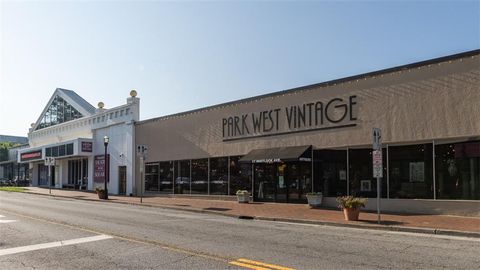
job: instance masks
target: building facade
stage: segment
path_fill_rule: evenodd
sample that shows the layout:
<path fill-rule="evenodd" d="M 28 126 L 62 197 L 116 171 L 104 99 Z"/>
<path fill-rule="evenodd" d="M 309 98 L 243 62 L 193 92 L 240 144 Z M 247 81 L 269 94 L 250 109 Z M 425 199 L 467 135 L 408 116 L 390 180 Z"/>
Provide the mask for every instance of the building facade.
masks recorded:
<path fill-rule="evenodd" d="M 18 163 L 28 164 L 30 177 L 33 186 L 79 189 L 84 190 L 94 190 L 96 186 L 103 187 L 105 173 L 104 168 L 105 156 L 104 135 L 109 137 L 107 161 L 109 174 L 108 191 L 113 194 L 131 194 L 135 188 L 133 178 L 134 158 L 134 124 L 139 118 L 139 100 L 136 96 L 136 92 L 132 91 L 130 96 L 127 100 L 126 104 L 108 109 L 100 102 L 97 109 L 73 91 L 57 88 L 36 122 L 32 124 L 28 134 L 29 148 L 19 150 L 18 157 Z M 44 161 L 46 157 L 55 157 L 55 166 L 47 167 Z"/>
<path fill-rule="evenodd" d="M 335 197 L 342 195 L 353 195 L 365 197 L 376 197 L 376 183 L 372 170 L 372 128 L 382 129 L 383 151 L 382 208 L 386 210 L 425 213 L 445 213 L 480 216 L 480 50 L 459 54 L 356 76 L 245 99 L 191 111 L 142 121 L 135 124 L 135 144 L 149 147 L 143 176 L 137 158 L 136 175 L 136 194 L 147 192 L 188 195 L 223 196 L 234 195 L 237 190 L 245 189 L 251 192 L 255 201 L 302 203 L 306 201 L 306 194 L 310 192 L 323 192 L 326 206 L 335 206 Z M 375 200 L 370 200 L 366 208 L 375 209 Z"/>
<path fill-rule="evenodd" d="M 28 185 L 30 180 L 29 175 L 28 164 L 21 164 L 17 162 L 18 151 L 28 147 L 28 144 L 19 144 L 28 142 L 28 139 L 25 137 L 15 137 L 15 140 L 4 140 L 0 142 L 4 142 L 15 143 L 13 147 L 6 149 L 6 154 L 0 161 L 0 179 L 5 183 L 16 185 Z M 0 136 L 0 140 L 10 137 L 11 138 L 13 136 Z"/>

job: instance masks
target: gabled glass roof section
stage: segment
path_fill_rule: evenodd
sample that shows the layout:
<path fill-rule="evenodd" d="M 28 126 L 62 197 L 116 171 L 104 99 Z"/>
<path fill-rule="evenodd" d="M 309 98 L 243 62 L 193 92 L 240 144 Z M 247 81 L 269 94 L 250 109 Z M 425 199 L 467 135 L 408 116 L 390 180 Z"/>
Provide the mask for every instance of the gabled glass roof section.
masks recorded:
<path fill-rule="evenodd" d="M 57 95 L 53 100 L 51 104 L 43 116 L 41 121 L 38 125 L 36 129 L 37 130 L 52 126 L 73 120 L 83 117 L 83 115 L 61 97 Z"/>

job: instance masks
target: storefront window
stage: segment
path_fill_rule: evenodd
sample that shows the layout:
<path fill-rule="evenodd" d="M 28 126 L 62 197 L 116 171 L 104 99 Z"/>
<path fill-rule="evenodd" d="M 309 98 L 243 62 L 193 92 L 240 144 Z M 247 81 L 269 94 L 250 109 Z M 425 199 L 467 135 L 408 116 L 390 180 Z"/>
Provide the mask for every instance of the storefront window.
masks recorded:
<path fill-rule="evenodd" d="M 238 190 L 246 190 L 251 192 L 252 187 L 251 178 L 252 172 L 251 167 L 251 163 L 240 163 L 239 160 L 242 156 L 231 156 L 230 159 L 230 195 L 235 195 Z"/>
<path fill-rule="evenodd" d="M 350 195 L 362 197 L 377 197 L 377 179 L 373 177 L 372 149 L 349 149 L 349 172 L 350 176 L 349 180 L 350 184 Z M 386 149 L 383 149 L 382 156 L 383 157 L 384 177 L 380 179 L 381 187 L 381 195 L 383 198 L 387 198 L 386 165 Z"/>
<path fill-rule="evenodd" d="M 48 184 L 48 167 L 42 164 L 39 164 L 38 167 L 38 185 L 41 186 L 47 186 Z"/>
<path fill-rule="evenodd" d="M 210 194 L 217 195 L 227 195 L 228 189 L 228 157 L 221 157 L 219 158 L 210 158 Z"/>
<path fill-rule="evenodd" d="M 175 194 L 190 194 L 190 162 L 189 160 L 185 160 L 183 161 L 179 161 L 175 162 L 175 191 L 174 189 Z"/>
<path fill-rule="evenodd" d="M 331 196 L 333 197 L 346 195 L 347 189 L 347 150 L 314 150 L 314 192 L 322 192 L 324 196 Z"/>
<path fill-rule="evenodd" d="M 461 143 L 438 145 L 435 146 L 436 164 L 436 186 L 438 199 L 455 199 L 476 200 L 480 199 L 480 142 L 468 142 L 466 143 Z"/>
<path fill-rule="evenodd" d="M 166 162 L 160 162 L 159 165 L 159 177 L 160 187 L 159 185 L 160 192 L 167 193 L 172 193 L 173 189 L 173 161 L 168 161 Z"/>
<path fill-rule="evenodd" d="M 432 156 L 432 144 L 418 144 L 420 145 L 398 146 L 393 146 L 389 147 L 389 171 L 390 175 L 389 179 L 390 191 L 389 189 L 390 198 L 424 198 L 428 199 L 433 198 L 433 191 Z"/>
<path fill-rule="evenodd" d="M 159 165 L 160 164 L 156 163 L 145 164 L 145 191 L 158 191 L 159 189 Z"/>
<path fill-rule="evenodd" d="M 191 184 L 192 194 L 208 194 L 208 159 L 198 159 L 196 160 L 192 160 L 192 176 L 191 180 L 192 180 Z"/>
<path fill-rule="evenodd" d="M 288 184 L 288 189 L 286 190 L 288 198 L 287 202 L 301 202 L 306 201 L 306 194 L 312 191 L 311 172 L 311 162 L 287 162 L 285 168 L 286 183 Z M 281 170 L 279 170 L 279 175 L 280 177 Z M 279 182 L 279 188 L 281 183 Z"/>

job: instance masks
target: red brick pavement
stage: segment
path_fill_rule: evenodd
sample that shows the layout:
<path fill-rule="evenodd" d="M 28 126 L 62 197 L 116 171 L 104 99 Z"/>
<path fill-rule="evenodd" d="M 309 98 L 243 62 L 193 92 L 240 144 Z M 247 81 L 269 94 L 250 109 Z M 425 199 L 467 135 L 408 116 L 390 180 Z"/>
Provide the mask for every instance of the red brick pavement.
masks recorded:
<path fill-rule="evenodd" d="M 177 198 L 156 196 L 143 198 L 143 204 L 151 206 L 174 208 L 195 211 L 201 211 L 221 213 L 225 215 L 240 216 L 248 216 L 263 219 L 297 220 L 304 222 L 335 223 L 343 225 L 352 225 L 390 228 L 423 228 L 435 230 L 448 230 L 465 232 L 480 233 L 480 218 L 474 217 L 465 217 L 441 215 L 394 214 L 382 214 L 382 218 L 383 224 L 378 226 L 376 213 L 368 213 L 362 212 L 360 215 L 360 221 L 345 221 L 341 211 L 332 209 L 311 209 L 305 204 L 256 203 L 242 204 L 235 201 L 214 200 L 193 198 Z M 52 195 L 72 198 L 99 201 L 98 197 L 95 193 L 78 191 L 52 189 Z M 114 196 L 109 195 L 109 201 L 121 203 L 140 204 L 140 200 L 138 197 Z M 27 192 L 39 194 L 49 194 L 49 189 L 29 187 Z"/>

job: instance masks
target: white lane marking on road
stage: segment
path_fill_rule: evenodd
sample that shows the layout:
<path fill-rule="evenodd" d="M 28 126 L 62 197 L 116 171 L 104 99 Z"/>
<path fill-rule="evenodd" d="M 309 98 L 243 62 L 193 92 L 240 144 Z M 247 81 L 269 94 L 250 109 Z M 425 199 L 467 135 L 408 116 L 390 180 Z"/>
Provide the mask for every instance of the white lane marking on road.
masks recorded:
<path fill-rule="evenodd" d="M 102 234 L 102 235 L 74 239 L 62 241 L 53 242 L 26 246 L 12 248 L 4 249 L 0 249 L 0 256 L 8 255 L 25 252 L 51 248 L 70 245 L 85 243 L 114 238 L 111 236 Z"/>
<path fill-rule="evenodd" d="M 0 223 L 10 223 L 15 222 L 18 220 L 0 220 Z"/>
<path fill-rule="evenodd" d="M 16 220 L 2 220 L 0 219 L 0 224 L 3 223 L 10 223 L 18 221 Z M 0 214 L 0 218 L 4 218 L 6 217 L 2 215 L 1 216 Z"/>

